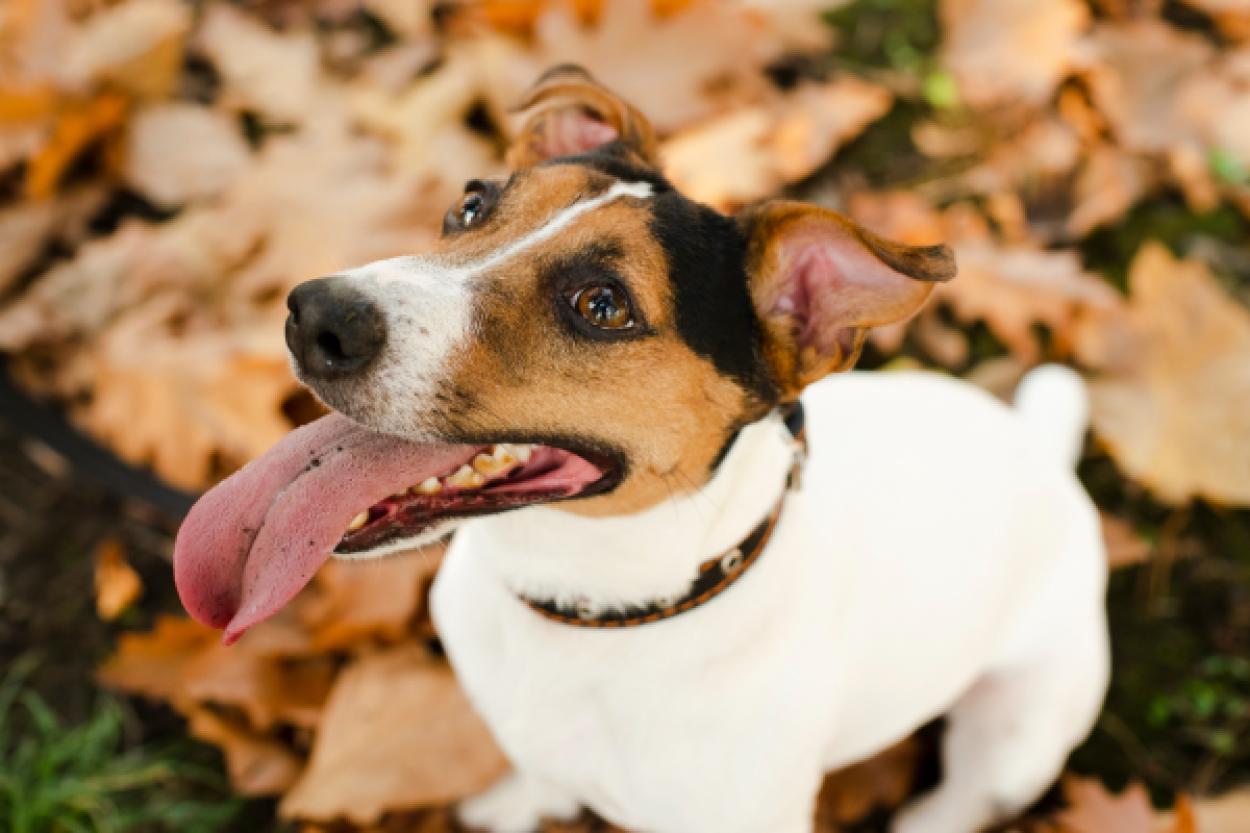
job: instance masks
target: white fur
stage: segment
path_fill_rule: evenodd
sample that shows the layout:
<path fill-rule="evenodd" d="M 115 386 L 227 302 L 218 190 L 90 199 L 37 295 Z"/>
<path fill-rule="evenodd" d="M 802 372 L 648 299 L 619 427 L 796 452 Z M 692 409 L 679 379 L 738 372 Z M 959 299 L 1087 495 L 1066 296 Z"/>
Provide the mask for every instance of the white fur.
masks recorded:
<path fill-rule="evenodd" d="M 824 772 L 873 755 L 943 712 L 950 716 L 942 786 L 901 815 L 897 833 L 967 833 L 1024 807 L 1046 787 L 1094 721 L 1105 689 L 1108 663 L 1103 604 L 1105 565 L 1096 512 L 1069 468 L 1078 425 L 1067 419 L 1054 425 L 1002 405 L 966 384 L 922 373 L 847 374 L 818 384 L 805 393 L 811 448 L 801 490 L 790 495 L 767 551 L 737 584 L 703 607 L 669 620 L 625 630 L 595 631 L 551 623 L 517 600 L 514 590 L 611 607 L 684 590 L 701 561 L 741 539 L 765 514 L 783 488 L 791 452 L 788 436 L 774 419 L 747 429 L 707 487 L 629 518 L 588 519 L 544 507 L 470 521 L 455 538 L 432 593 L 433 614 L 459 679 L 518 770 L 502 786 L 463 807 L 464 818 L 498 833 L 529 831 L 544 814 L 566 815 L 575 804 L 587 805 L 618 825 L 645 833 L 811 833 L 814 798 Z M 1084 400 L 1079 380 L 1050 378 L 1042 389 L 1073 407 Z"/>

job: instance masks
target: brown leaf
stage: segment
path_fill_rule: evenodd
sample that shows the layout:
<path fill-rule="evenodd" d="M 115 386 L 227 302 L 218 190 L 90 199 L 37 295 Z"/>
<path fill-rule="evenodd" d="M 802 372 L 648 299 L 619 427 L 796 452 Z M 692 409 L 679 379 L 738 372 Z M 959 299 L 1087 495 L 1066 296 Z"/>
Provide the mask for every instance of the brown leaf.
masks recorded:
<path fill-rule="evenodd" d="M 1146 790 L 1139 784 L 1134 784 L 1118 796 L 1110 794 L 1098 781 L 1069 777 L 1063 781 L 1063 791 L 1069 807 L 1057 816 L 1063 833 L 1154 833 L 1155 822 L 1152 807 Z"/>
<path fill-rule="evenodd" d="M 190 716 L 189 729 L 192 736 L 217 746 L 225 755 L 227 772 L 234 790 L 243 796 L 279 795 L 289 789 L 296 781 L 303 766 L 303 761 L 283 743 L 251 729 L 246 725 L 204 708 L 198 708 Z"/>
<path fill-rule="evenodd" d="M 300 607 L 300 618 L 311 633 L 314 647 L 320 651 L 332 651 L 374 639 L 395 641 L 403 637 L 422 604 L 426 582 L 431 580 L 441 561 L 441 547 L 365 563 L 330 562 L 319 571 L 313 595 Z"/>
<path fill-rule="evenodd" d="M 1162 500 L 1179 504 L 1197 496 L 1226 505 L 1250 505 L 1250 346 L 1250 313 L 1227 295 L 1202 262 L 1177 260 L 1161 244 L 1153 243 L 1143 247 L 1131 266 L 1129 311 L 1092 318 L 1081 330 L 1079 350 L 1086 363 L 1106 371 L 1091 384 L 1093 428 L 1122 469 L 1131 477 L 1149 487 Z"/>
<path fill-rule="evenodd" d="M 60 82 L 70 90 L 105 84 L 136 98 L 165 98 L 173 91 L 182 71 L 184 41 L 191 24 L 191 8 L 175 0 L 125 0 L 116 4 L 104 7 L 87 18 L 75 31 L 65 47 L 57 73 Z"/>
<path fill-rule="evenodd" d="M 329 82 L 322 73 L 317 42 L 312 31 L 305 29 L 279 33 L 254 17 L 232 6 L 221 3 L 208 4 L 196 34 L 196 44 L 212 62 L 223 82 L 221 107 L 257 112 L 268 120 L 279 123 L 301 123 L 319 111 L 318 96 L 332 96 Z"/>
<path fill-rule="evenodd" d="M 1178 93 L 1211 62 L 1213 50 L 1206 40 L 1195 34 L 1185 33 L 1158 20 L 1136 19 L 1128 23 L 1100 26 L 1090 38 L 1086 74 L 1095 104 L 1108 120 L 1120 145 L 1126 149 L 1139 152 L 1165 152 L 1177 145 L 1196 140 L 1194 126 L 1184 115 Z"/>
<path fill-rule="evenodd" d="M 862 820 L 876 808 L 896 809 L 910 796 L 914 787 L 922 749 L 918 739 L 909 738 L 880 753 L 869 760 L 838 771 L 829 775 L 824 782 L 817 806 L 817 827 L 822 830 L 839 825 L 848 825 Z"/>
<path fill-rule="evenodd" d="M 553 4 L 536 20 L 534 50 L 527 56 L 518 56 L 512 71 L 513 98 L 545 68 L 562 63 L 578 63 L 592 72 L 598 80 L 623 97 L 643 104 L 647 116 L 662 133 L 714 114 L 728 101 L 757 95 L 766 88 L 759 70 L 781 54 L 786 43 L 769 15 L 711 0 L 694 0 L 666 17 L 656 15 L 645 0 L 608 0 L 594 25 L 586 26 L 564 4 Z M 820 27 L 813 14 L 811 29 Z"/>
<path fill-rule="evenodd" d="M 117 618 L 143 594 L 143 583 L 126 558 L 125 551 L 119 539 L 111 536 L 100 543 L 94 553 L 94 583 L 97 613 L 104 621 L 111 621 Z"/>
<path fill-rule="evenodd" d="M 486 788 L 505 772 L 508 766 L 487 730 L 464 697 L 449 667 L 428 658 L 416 647 L 398 647 L 357 660 L 341 674 L 328 701 L 306 773 L 284 799 L 280 809 L 283 817 L 328 820 L 341 816 L 359 824 L 373 824 L 386 812 L 453 802 Z"/>
<path fill-rule="evenodd" d="M 681 190 L 694 199 L 727 210 L 774 194 L 780 187 L 806 177 L 829 159 L 837 148 L 887 112 L 893 99 L 886 89 L 848 76 L 826 84 L 803 86 L 775 104 L 743 108 L 679 133 L 663 145 L 661 153 L 666 173 Z"/>
<path fill-rule="evenodd" d="M 1199 800 L 1192 807 L 1194 819 L 1193 831 L 1184 827 L 1178 827 L 1177 833 L 1243 833 L 1250 824 L 1250 789 L 1241 789 L 1220 797 Z"/>
<path fill-rule="evenodd" d="M 244 714 L 252 728 L 265 731 L 280 725 L 315 728 L 321 716 L 321 710 L 335 680 L 336 666 L 329 656 L 289 660 L 251 652 L 245 640 L 232 649 L 217 642 L 203 650 L 181 669 L 177 701 L 229 706 Z"/>
<path fill-rule="evenodd" d="M 183 669 L 221 639 L 218 633 L 187 618 L 161 615 L 157 620 L 154 630 L 148 633 L 125 633 L 119 639 L 117 649 L 99 670 L 97 676 L 103 685 L 133 694 L 168 702 L 179 708 L 190 706 L 181 693 Z"/>
<path fill-rule="evenodd" d="M 1020 103 L 1039 104 L 1048 98 L 1073 61 L 1077 40 L 1089 18 L 1087 7 L 1076 0 L 941 0 L 940 11 L 945 35 L 942 55 L 944 63 L 955 74 L 963 100 L 975 107 Z"/>
<path fill-rule="evenodd" d="M 190 103 L 167 103 L 146 108 L 137 113 L 130 122 L 122 174 L 135 189 L 157 205 L 172 207 L 196 199 L 217 196 L 248 167 L 250 153 L 237 122 L 221 111 Z"/>
<path fill-rule="evenodd" d="M 121 125 L 126 114 L 127 101 L 119 95 L 106 93 L 85 102 L 67 103 L 59 113 L 52 132 L 47 141 L 29 161 L 24 184 L 26 197 L 33 199 L 44 199 L 53 194 L 65 172 L 84 150 L 114 131 Z"/>
<path fill-rule="evenodd" d="M 955 244 L 958 278 L 941 287 L 935 297 L 950 303 L 957 317 L 964 322 L 982 320 L 1013 355 L 1027 363 L 1034 363 L 1042 356 L 1033 327 L 1042 323 L 1049 328 L 1057 351 L 1071 350 L 1079 321 L 1091 311 L 1117 307 L 1121 302 L 1118 293 L 1099 278 L 1085 271 L 1075 251 L 1043 251 L 1027 246 L 1004 247 L 985 241 Z"/>

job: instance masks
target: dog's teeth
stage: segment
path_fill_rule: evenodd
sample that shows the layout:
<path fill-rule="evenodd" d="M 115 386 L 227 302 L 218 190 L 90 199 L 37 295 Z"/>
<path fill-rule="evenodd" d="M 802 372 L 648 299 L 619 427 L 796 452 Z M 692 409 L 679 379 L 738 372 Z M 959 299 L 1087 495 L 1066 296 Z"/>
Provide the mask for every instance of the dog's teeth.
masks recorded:
<path fill-rule="evenodd" d="M 486 482 L 486 478 L 466 464 L 461 466 L 457 471 L 444 480 L 445 484 L 453 487 L 465 489 L 475 489 L 480 487 Z"/>
<path fill-rule="evenodd" d="M 504 473 L 517 463 L 517 459 L 508 449 L 506 445 L 496 445 L 492 450 L 492 454 L 478 454 L 473 461 L 473 468 L 479 473 L 487 477 L 492 477 Z"/>
<path fill-rule="evenodd" d="M 367 510 L 359 513 L 352 519 L 348 526 L 348 531 L 357 531 L 365 526 L 369 519 L 369 514 Z"/>
<path fill-rule="evenodd" d="M 441 492 L 443 488 L 443 484 L 435 477 L 429 477 L 413 488 L 416 493 L 426 495 L 432 495 Z"/>

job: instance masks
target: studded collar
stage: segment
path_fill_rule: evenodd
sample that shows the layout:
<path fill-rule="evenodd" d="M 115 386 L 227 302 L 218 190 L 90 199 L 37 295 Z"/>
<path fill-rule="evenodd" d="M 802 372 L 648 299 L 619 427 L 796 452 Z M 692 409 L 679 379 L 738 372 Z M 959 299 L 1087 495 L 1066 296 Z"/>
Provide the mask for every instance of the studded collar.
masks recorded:
<path fill-rule="evenodd" d="M 642 606 L 619 610 L 595 611 L 545 600 L 541 601 L 518 594 L 518 598 L 540 616 L 551 621 L 575 627 L 605 629 L 629 628 L 665 620 L 697 608 L 717 597 L 735 583 L 762 555 L 778 523 L 789 492 L 800 487 L 801 472 L 807 449 L 804 412 L 801 404 L 797 402 L 781 410 L 782 419 L 794 440 L 794 462 L 787 480 L 787 486 L 764 519 L 736 546 L 702 563 L 698 574 L 686 592 L 674 599 L 658 600 Z"/>

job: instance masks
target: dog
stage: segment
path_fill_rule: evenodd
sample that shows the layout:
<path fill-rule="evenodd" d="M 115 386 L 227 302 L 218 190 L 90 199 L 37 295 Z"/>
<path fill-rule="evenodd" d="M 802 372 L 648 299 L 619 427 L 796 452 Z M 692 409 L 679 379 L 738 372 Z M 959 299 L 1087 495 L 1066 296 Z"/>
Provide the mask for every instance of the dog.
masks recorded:
<path fill-rule="evenodd" d="M 514 766 L 513 774 L 458 809 L 464 824 L 496 833 L 520 833 L 588 807 L 619 826 L 648 833 L 810 833 L 823 774 L 868 757 L 945 714 L 941 783 L 897 815 L 894 833 L 969 833 L 1023 811 L 1046 789 L 1093 724 L 1107 688 L 1106 569 L 1097 513 L 1073 473 L 1087 420 L 1084 387 L 1074 372 L 1050 366 L 1031 373 L 1012 408 L 960 381 L 920 372 L 850 373 L 870 328 L 906 319 L 956 270 L 949 250 L 892 243 L 819 206 L 773 200 L 729 217 L 681 196 L 660 172 L 655 134 L 641 113 L 577 68 L 564 66 L 541 77 L 522 106 L 530 115 L 509 151 L 510 178 L 469 182 L 431 254 L 386 260 L 299 285 L 290 295 L 286 336 L 297 375 L 335 412 L 300 430 L 200 499 L 176 540 L 175 579 L 186 608 L 232 641 L 291 599 L 327 558 L 366 559 L 423 546 L 457 530 L 432 591 L 431 611 L 458 679 Z"/>

